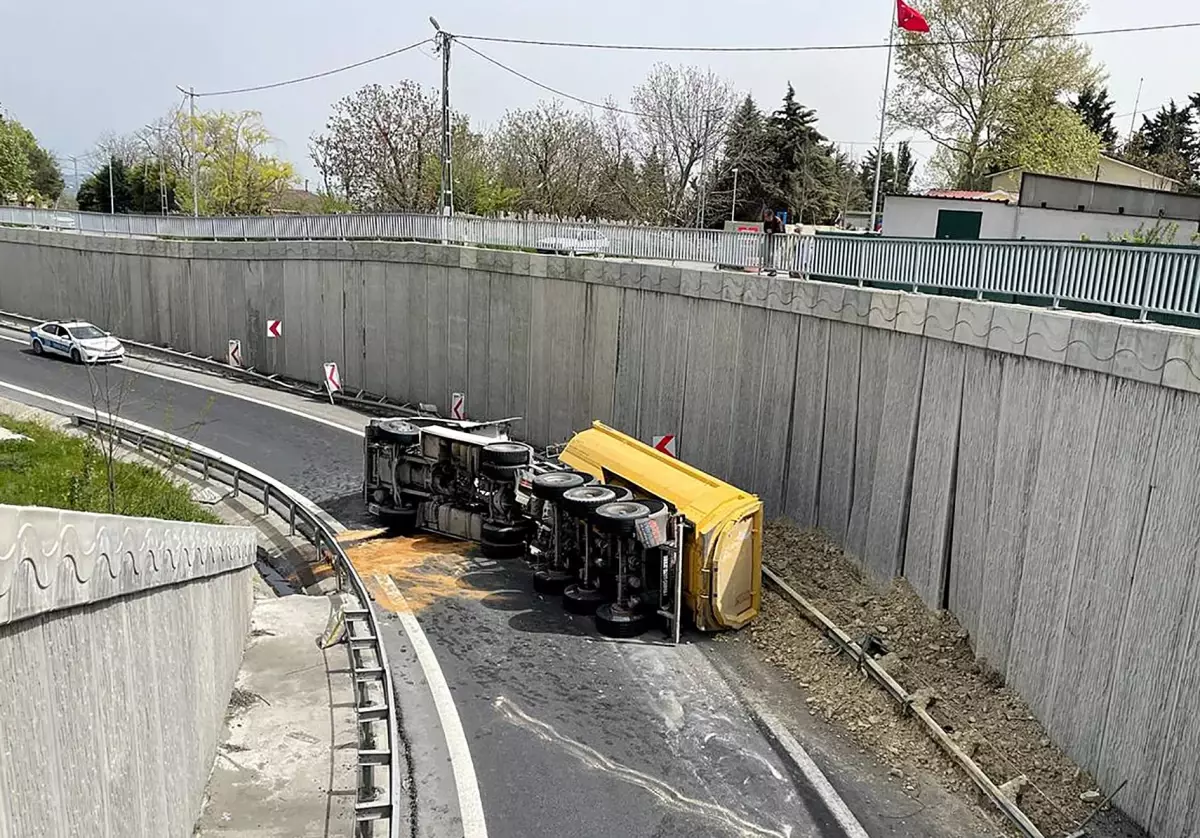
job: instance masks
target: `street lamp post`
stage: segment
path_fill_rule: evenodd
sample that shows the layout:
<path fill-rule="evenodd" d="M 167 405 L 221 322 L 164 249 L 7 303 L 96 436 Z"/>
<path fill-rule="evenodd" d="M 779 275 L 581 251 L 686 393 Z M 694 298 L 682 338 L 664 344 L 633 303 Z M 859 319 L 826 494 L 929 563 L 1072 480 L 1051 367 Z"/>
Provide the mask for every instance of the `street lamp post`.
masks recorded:
<path fill-rule="evenodd" d="M 733 193 L 730 220 L 732 221 L 736 221 L 736 210 L 737 192 L 739 168 L 735 166 L 732 170 L 733 174 Z"/>

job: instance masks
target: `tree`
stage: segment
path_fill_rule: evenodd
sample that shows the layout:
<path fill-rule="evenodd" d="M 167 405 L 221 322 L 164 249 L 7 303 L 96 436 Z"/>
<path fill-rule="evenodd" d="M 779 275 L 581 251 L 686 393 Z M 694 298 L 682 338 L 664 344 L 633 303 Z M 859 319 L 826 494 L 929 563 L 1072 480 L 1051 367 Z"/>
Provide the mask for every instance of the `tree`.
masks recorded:
<path fill-rule="evenodd" d="M 880 168 L 879 205 L 876 210 L 877 214 L 882 212 L 883 198 L 889 194 L 908 194 L 916 165 L 907 141 L 900 141 L 896 152 L 884 151 Z M 861 208 L 870 210 L 870 200 L 874 192 L 876 162 L 878 158 L 877 149 L 869 149 L 861 162 L 858 177 L 863 197 Z M 851 204 L 850 209 L 859 209 L 855 204 Z"/>
<path fill-rule="evenodd" d="M 797 223 L 825 223 L 835 221 L 841 211 L 845 190 L 841 178 L 843 165 L 849 167 L 848 160 L 839 161 L 834 150 L 816 128 L 816 112 L 796 102 L 794 87 L 789 83 L 781 107 L 771 115 L 767 128 L 768 145 L 773 166 L 771 198 L 791 211 L 791 216 Z"/>
<path fill-rule="evenodd" d="M 1200 134 L 1193 122 L 1193 117 L 1200 115 L 1200 111 L 1191 104 L 1181 107 L 1173 100 L 1161 107 L 1153 117 L 1143 117 L 1142 127 L 1131 137 L 1122 155 L 1130 162 L 1168 177 L 1187 183 L 1200 175 Z M 1193 103 L 1198 98 L 1194 94 Z"/>
<path fill-rule="evenodd" d="M 1014 167 L 1018 167 L 1026 171 L 1075 177 L 1085 177 L 1094 172 L 1102 147 L 1101 138 L 1084 124 L 1079 114 L 1069 107 L 1055 103 L 1034 102 L 1026 109 L 1014 111 L 1011 122 L 1003 126 L 985 158 L 993 171 Z"/>
<path fill-rule="evenodd" d="M 129 172 L 123 160 L 115 159 L 109 164 L 96 171 L 82 182 L 77 194 L 77 203 L 81 211 L 128 213 L 134 211 L 133 191 L 129 182 Z M 112 185 L 110 190 L 110 170 L 111 168 Z"/>
<path fill-rule="evenodd" d="M 1084 0 L 929 0 L 921 9 L 932 30 L 927 34 L 901 32 L 897 58 L 899 83 L 890 101 L 889 117 L 900 125 L 924 133 L 942 149 L 941 159 L 950 170 L 951 186 L 976 189 L 984 185 L 994 143 L 1008 127 L 1031 115 L 1020 112 L 1030 105 L 1029 87 L 1036 86 L 1040 94 L 1033 100 L 1044 106 L 1092 81 L 1088 48 L 1072 37 L 1029 39 L 1050 32 L 1071 32 L 1084 13 Z"/>
<path fill-rule="evenodd" d="M 523 210 L 563 218 L 593 216 L 598 205 L 600 173 L 602 169 L 601 145 L 597 128 L 589 118 L 568 108 L 558 101 L 543 102 L 531 109 L 510 111 L 505 114 L 494 136 L 499 176 L 504 184 L 519 191 L 518 207 Z"/>
<path fill-rule="evenodd" d="M 722 221 L 732 215 L 741 220 L 758 220 L 762 209 L 770 204 L 773 187 L 778 180 L 771 152 L 766 120 L 751 96 L 747 95 L 732 118 L 724 142 L 724 152 L 718 173 L 713 183 L 710 208 L 717 213 L 717 220 Z M 735 176 L 736 169 L 737 207 L 732 207 Z"/>
<path fill-rule="evenodd" d="M 734 108 L 734 95 L 730 84 L 711 71 L 692 66 L 680 67 L 659 63 L 654 66 L 644 81 L 635 88 L 631 100 L 639 125 L 642 158 L 647 161 L 652 154 L 662 162 L 662 174 L 666 189 L 665 214 L 672 223 L 683 224 L 699 216 L 687 210 L 696 207 L 701 169 L 715 166 Z"/>
<path fill-rule="evenodd" d="M 0 200 L 22 202 L 27 198 L 32 182 L 32 172 L 18 123 L 0 118 Z"/>
<path fill-rule="evenodd" d="M 1104 150 L 1110 152 L 1114 150 L 1118 139 L 1118 133 L 1114 124 L 1115 106 L 1106 87 L 1099 87 L 1093 82 L 1088 82 L 1082 86 L 1077 97 L 1071 103 L 1072 109 L 1078 114 L 1084 125 L 1099 137 Z"/>
<path fill-rule="evenodd" d="M 212 111 L 199 114 L 193 119 L 181 113 L 176 119 L 174 134 L 190 147 L 193 127 L 197 138 L 195 148 L 200 212 L 209 215 L 252 215 L 265 213 L 282 192 L 295 181 L 292 165 L 267 153 L 266 148 L 274 139 L 264 126 L 259 113 L 254 111 L 228 112 Z M 190 177 L 178 177 L 177 188 L 181 205 L 189 208 L 192 203 L 192 187 Z"/>
<path fill-rule="evenodd" d="M 337 102 L 322 134 L 315 136 L 310 145 L 312 159 L 322 177 L 325 191 L 342 197 L 356 208 L 367 210 L 432 210 L 438 203 L 437 189 L 432 197 L 425 193 L 425 170 L 431 155 L 440 159 L 441 137 L 440 106 L 435 92 L 426 90 L 413 81 L 404 80 L 394 86 L 368 85 Z M 452 125 L 463 121 L 461 117 L 453 117 Z M 437 173 L 440 185 L 440 166 Z"/>

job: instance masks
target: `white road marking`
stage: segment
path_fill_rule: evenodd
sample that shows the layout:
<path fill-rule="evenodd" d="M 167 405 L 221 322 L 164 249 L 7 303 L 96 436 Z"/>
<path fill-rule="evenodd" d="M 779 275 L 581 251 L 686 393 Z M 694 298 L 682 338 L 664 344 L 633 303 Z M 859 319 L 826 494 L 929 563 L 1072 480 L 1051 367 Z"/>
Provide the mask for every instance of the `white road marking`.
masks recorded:
<path fill-rule="evenodd" d="M 848 838 L 869 838 L 868 833 L 817 765 L 790 732 L 785 725 L 781 722 L 757 700 L 749 699 L 754 712 L 784 749 L 828 808 L 831 814 Z"/>
<path fill-rule="evenodd" d="M 374 578 L 389 598 L 399 606 L 397 614 L 417 657 L 430 689 L 447 744 L 458 793 L 464 838 L 487 838 L 487 829 L 478 784 L 465 733 L 450 690 L 430 644 L 419 623 L 390 575 L 375 574 Z"/>
<path fill-rule="evenodd" d="M 362 437 L 365 435 L 363 430 L 293 408 L 202 383 L 149 370 L 129 363 L 130 359 L 128 358 L 117 368 L 136 374 L 160 379 L 241 400 L 246 402 L 280 411 Z M 27 345 L 28 341 L 0 334 L 0 340 Z"/>
<path fill-rule="evenodd" d="M 492 704 L 514 724 L 528 730 L 546 741 L 556 744 L 592 768 L 609 774 L 647 791 L 668 807 L 712 821 L 748 838 L 790 838 L 794 828 L 790 825 L 774 828 L 753 823 L 727 808 L 714 803 L 689 797 L 657 778 L 614 761 L 594 749 L 560 733 L 551 725 L 527 714 L 505 696 L 499 696 Z"/>
<path fill-rule="evenodd" d="M 464 838 L 487 838 L 486 823 L 475 770 L 462 723 L 443 672 L 423 630 L 413 614 L 401 612 L 401 624 L 417 656 L 430 689 L 449 752 L 459 800 Z M 6 382 L 0 380 L 0 388 L 20 393 L 90 415 L 95 413 L 94 408 Z M 177 437 L 172 437 L 178 442 L 205 453 L 216 453 L 232 464 L 252 474 L 261 475 L 259 471 L 231 457 Z M 316 503 L 288 487 L 290 494 L 314 512 L 320 509 Z M 397 602 L 403 602 L 403 597 L 388 576 L 384 585 Z M 346 529 L 341 523 L 321 511 L 321 517 L 337 531 Z M 337 428 L 361 436 L 362 432 L 323 420 L 318 420 Z M 267 402 L 257 402 L 265 406 L 279 408 Z M 285 412 L 302 413 L 284 408 Z"/>

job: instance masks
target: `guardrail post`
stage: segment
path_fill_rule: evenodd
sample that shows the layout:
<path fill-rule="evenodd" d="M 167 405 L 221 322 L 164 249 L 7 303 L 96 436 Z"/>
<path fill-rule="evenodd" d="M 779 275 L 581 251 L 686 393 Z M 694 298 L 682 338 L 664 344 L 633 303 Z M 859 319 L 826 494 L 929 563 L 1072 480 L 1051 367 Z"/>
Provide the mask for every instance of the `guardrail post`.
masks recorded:
<path fill-rule="evenodd" d="M 262 500 L 263 504 L 263 514 L 268 515 L 270 511 L 270 484 L 264 483 Z"/>
<path fill-rule="evenodd" d="M 203 460 L 203 466 L 202 471 L 203 477 L 205 481 L 209 480 L 210 474 L 210 462 L 206 456 Z"/>
<path fill-rule="evenodd" d="M 1063 252 L 1060 248 L 1055 254 L 1054 267 L 1054 275 L 1051 308 L 1056 309 L 1061 308 L 1061 297 L 1063 278 Z"/>
<path fill-rule="evenodd" d="M 232 497 L 237 498 L 239 495 L 240 471 L 234 471 L 232 482 Z"/>
<path fill-rule="evenodd" d="M 289 536 L 296 536 L 296 508 L 294 502 L 289 504 Z"/>

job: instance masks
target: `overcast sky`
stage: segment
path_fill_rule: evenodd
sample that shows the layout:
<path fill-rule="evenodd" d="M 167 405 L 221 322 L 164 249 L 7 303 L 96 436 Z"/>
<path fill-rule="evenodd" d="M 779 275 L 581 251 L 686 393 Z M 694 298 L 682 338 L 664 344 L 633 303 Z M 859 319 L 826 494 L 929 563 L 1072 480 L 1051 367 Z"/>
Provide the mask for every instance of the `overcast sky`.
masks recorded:
<path fill-rule="evenodd" d="M 57 155 L 83 154 L 104 131 L 131 132 L 180 104 L 176 84 L 202 91 L 255 85 L 329 69 L 411 43 L 431 34 L 430 13 L 451 32 L 528 38 L 703 45 L 768 45 L 886 42 L 891 1 L 741 0 L 613 0 L 583 3 L 566 0 L 485 0 L 415 4 L 377 0 L 208 0 L 186 3 L 142 0 L 7 2 L 0 16 L 3 34 L 0 104 L 29 127 Z M 875 135 L 886 52 L 731 55 L 602 52 L 500 44 L 475 44 L 483 51 L 539 80 L 581 97 L 598 100 L 610 95 L 627 104 L 630 91 L 656 60 L 708 65 L 772 110 L 791 80 L 802 103 L 817 109 L 821 130 L 859 157 Z M 259 93 L 200 100 L 202 106 L 261 110 L 268 128 L 279 138 L 278 152 L 294 162 L 303 177 L 316 177 L 308 157 L 308 138 L 322 127 L 333 102 L 364 84 L 410 78 L 431 86 L 439 84 L 440 62 L 429 47 L 314 82 Z M 1171 97 L 1181 100 L 1200 87 L 1196 29 L 1165 32 L 1101 36 L 1087 39 L 1109 74 L 1109 87 L 1120 115 L 1132 112 L 1140 76 L 1145 78 L 1140 109 L 1153 109 Z M 451 76 L 453 104 L 479 126 L 493 126 L 506 109 L 528 106 L 550 95 L 458 48 Z M 1122 0 L 1094 0 L 1081 30 L 1200 20 L 1200 7 L 1184 0 L 1137 4 Z M 913 151 L 923 161 L 933 152 L 928 144 L 916 144 Z M 1119 121 L 1122 134 L 1128 130 L 1128 115 Z"/>

